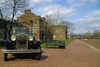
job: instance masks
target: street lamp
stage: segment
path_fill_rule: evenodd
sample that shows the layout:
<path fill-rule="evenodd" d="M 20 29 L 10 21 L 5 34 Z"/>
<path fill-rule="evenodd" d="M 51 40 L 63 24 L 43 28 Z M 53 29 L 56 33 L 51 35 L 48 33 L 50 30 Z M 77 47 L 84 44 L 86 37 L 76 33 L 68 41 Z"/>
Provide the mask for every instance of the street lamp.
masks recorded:
<path fill-rule="evenodd" d="M 32 25 L 31 30 L 31 34 L 32 32 L 33 22 L 32 18 L 30 22 Z"/>
<path fill-rule="evenodd" d="M 56 26 L 57 24 L 57 41 L 58 39 L 58 20 L 56 20 L 55 23 Z"/>

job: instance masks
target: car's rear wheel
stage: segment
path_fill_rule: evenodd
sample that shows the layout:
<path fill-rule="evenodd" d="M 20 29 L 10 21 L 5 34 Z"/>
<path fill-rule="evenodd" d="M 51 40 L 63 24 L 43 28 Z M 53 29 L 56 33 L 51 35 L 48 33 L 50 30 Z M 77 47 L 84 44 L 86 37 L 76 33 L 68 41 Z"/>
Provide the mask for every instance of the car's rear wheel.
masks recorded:
<path fill-rule="evenodd" d="M 4 54 L 4 61 L 7 61 L 7 55 L 9 54 L 5 53 Z"/>

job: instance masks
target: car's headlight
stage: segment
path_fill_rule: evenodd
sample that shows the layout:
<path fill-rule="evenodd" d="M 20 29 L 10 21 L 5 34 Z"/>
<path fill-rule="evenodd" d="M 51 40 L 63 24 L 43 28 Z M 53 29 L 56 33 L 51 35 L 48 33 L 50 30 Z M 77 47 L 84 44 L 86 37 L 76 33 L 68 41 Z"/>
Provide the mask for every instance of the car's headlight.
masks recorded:
<path fill-rule="evenodd" d="M 29 41 L 33 41 L 33 36 L 29 36 Z"/>
<path fill-rule="evenodd" d="M 32 35 L 35 36 L 35 34 Z"/>
<path fill-rule="evenodd" d="M 16 40 L 16 36 L 14 34 L 11 36 L 11 40 L 14 41 Z"/>

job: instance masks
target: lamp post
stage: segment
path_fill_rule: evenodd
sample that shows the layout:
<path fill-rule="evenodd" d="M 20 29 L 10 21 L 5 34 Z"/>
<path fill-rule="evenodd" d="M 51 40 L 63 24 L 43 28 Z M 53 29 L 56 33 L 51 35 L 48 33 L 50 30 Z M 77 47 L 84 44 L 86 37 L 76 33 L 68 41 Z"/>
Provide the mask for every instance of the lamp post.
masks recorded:
<path fill-rule="evenodd" d="M 56 19 L 55 24 L 56 26 L 57 24 L 57 41 L 58 39 L 58 21 Z"/>
<path fill-rule="evenodd" d="M 31 35 L 32 33 L 32 29 L 33 25 L 33 21 L 32 18 L 30 22 L 32 24 L 31 31 Z"/>

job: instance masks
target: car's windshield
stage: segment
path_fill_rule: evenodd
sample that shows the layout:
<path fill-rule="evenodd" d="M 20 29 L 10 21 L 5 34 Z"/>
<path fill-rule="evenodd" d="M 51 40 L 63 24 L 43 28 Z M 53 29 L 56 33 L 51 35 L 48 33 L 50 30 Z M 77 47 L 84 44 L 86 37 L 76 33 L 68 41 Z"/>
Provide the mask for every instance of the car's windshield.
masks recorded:
<path fill-rule="evenodd" d="M 33 29 L 25 27 L 14 27 L 13 29 L 13 33 L 35 33 L 36 32 L 35 29 L 31 28 Z M 33 30 L 32 32 L 30 31 Z"/>

